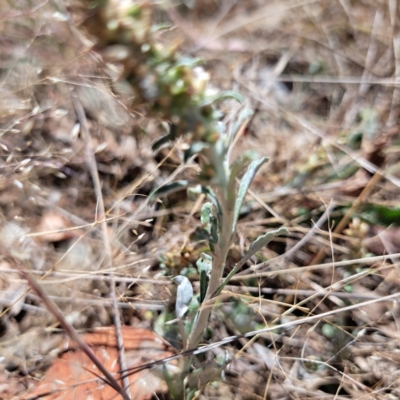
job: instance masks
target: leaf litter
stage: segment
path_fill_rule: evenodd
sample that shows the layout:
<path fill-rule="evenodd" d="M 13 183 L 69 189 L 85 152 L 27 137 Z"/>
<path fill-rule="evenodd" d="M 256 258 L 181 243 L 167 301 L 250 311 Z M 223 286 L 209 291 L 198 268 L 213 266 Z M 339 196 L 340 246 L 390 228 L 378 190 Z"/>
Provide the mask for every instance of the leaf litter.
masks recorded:
<path fill-rule="evenodd" d="M 228 354 L 229 366 L 202 390 L 202 398 L 255 398 L 398 399 L 399 323 L 397 299 L 361 306 L 367 296 L 382 299 L 397 292 L 399 167 L 398 96 L 395 79 L 399 61 L 395 46 L 398 33 L 396 2 L 297 2 L 267 3 L 254 0 L 227 4 L 218 1 L 198 0 L 192 9 L 184 6 L 159 15 L 176 26 L 159 34 L 160 40 L 167 45 L 182 37 L 181 50 L 202 58 L 216 88 L 241 91 L 254 111 L 231 156 L 255 149 L 269 161 L 254 181 L 250 194 L 244 199 L 231 266 L 246 254 L 255 238 L 285 223 L 291 233 L 288 239 L 277 238 L 253 255 L 246 267 L 223 291 L 224 303 L 212 313 L 213 342 L 239 333 L 245 324 L 257 330 L 334 310 L 338 312 L 318 321 L 263 334 L 252 341 L 245 337 L 209 351 L 215 357 Z M 170 296 L 172 288 L 159 259 L 163 255 L 173 276 L 194 265 L 203 250 L 200 244 L 185 247 L 196 226 L 200 228 L 200 210 L 180 192 L 172 194 L 155 208 L 148 205 L 145 198 L 177 171 L 181 180 L 191 180 L 191 164 L 179 166 L 184 158 L 179 147 L 152 152 L 150 148 L 162 129 L 156 121 L 127 113 L 127 98 L 113 96 L 109 83 L 119 74 L 113 65 L 100 62 L 79 29 L 80 6 L 78 2 L 32 4 L 24 2 L 13 5 L 2 4 L 0 131 L 0 235 L 1 253 L 0 394 L 5 398 L 21 398 L 39 382 L 66 340 L 56 321 L 18 273 L 12 260 L 24 261 L 70 322 L 82 332 L 112 324 L 108 270 L 98 215 L 98 201 L 93 187 L 83 140 L 70 95 L 73 89 L 85 108 L 106 210 L 118 301 L 123 325 L 152 330 L 162 315 L 175 314 Z M 288 251 L 312 228 L 333 198 L 335 204 L 326 222 L 290 257 L 270 261 Z M 160 330 L 173 345 L 177 333 L 165 326 Z M 319 251 L 321 256 L 319 269 L 311 268 Z M 347 214 L 347 220 L 340 232 L 334 230 Z M 338 309 L 359 304 L 355 309 L 340 313 Z M 189 274 L 196 292 L 198 278 Z M 380 176 L 365 192 L 374 174 Z M 161 387 L 158 396 L 167 396 Z M 232 106 L 228 101 L 221 108 Z"/>

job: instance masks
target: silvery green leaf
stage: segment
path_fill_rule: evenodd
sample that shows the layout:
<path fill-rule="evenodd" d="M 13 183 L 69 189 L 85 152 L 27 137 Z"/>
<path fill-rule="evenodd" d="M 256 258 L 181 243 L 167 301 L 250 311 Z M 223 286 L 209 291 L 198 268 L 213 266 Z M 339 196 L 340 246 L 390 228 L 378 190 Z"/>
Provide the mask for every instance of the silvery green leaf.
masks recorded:
<path fill-rule="evenodd" d="M 188 199 L 192 201 L 196 201 L 198 195 L 202 193 L 202 186 L 200 185 L 195 185 L 197 186 L 189 187 L 187 190 L 187 195 Z"/>
<path fill-rule="evenodd" d="M 209 265 L 211 265 L 210 262 L 211 263 L 213 259 L 214 258 L 206 253 L 202 252 L 201 254 L 202 256 L 205 260 L 205 261 L 209 263 Z M 209 272 L 212 270 L 207 271 Z"/>
<path fill-rule="evenodd" d="M 215 208 L 217 213 L 217 217 L 220 217 L 222 214 L 222 210 L 215 193 L 210 187 L 206 186 L 202 186 L 202 193 L 204 193 L 213 204 Z"/>
<path fill-rule="evenodd" d="M 232 98 L 236 100 L 240 103 L 244 103 L 244 97 L 239 93 L 235 91 L 223 91 L 225 92 L 218 93 L 214 95 L 210 96 L 209 96 L 199 105 L 203 106 L 210 105 L 216 102 L 221 101 L 227 99 L 232 99 Z"/>
<path fill-rule="evenodd" d="M 245 256 L 241 259 L 239 263 L 242 265 L 250 259 L 253 255 L 278 236 L 284 235 L 285 234 L 289 234 L 289 232 L 286 228 L 282 227 L 277 230 L 268 232 L 254 240 Z"/>
<path fill-rule="evenodd" d="M 228 137 L 220 137 L 215 144 L 208 149 L 204 149 L 203 153 L 209 161 L 212 166 L 215 173 L 212 179 L 212 183 L 217 186 L 225 189 L 229 178 L 227 169 L 225 166 L 225 160 L 228 149 L 229 144 Z"/>
<path fill-rule="evenodd" d="M 254 150 L 250 150 L 245 152 L 237 159 L 231 164 L 231 177 L 233 174 L 234 178 L 235 178 L 242 169 L 246 162 L 253 160 L 257 157 L 257 152 Z"/>
<path fill-rule="evenodd" d="M 213 295 L 214 296 L 218 295 L 230 280 L 236 273 L 254 254 L 271 241 L 277 236 L 283 234 L 287 234 L 289 233 L 287 229 L 282 227 L 277 230 L 269 232 L 257 238 L 251 245 L 248 251 L 245 255 L 236 265 L 225 278 L 223 282 L 216 291 Z"/>
<path fill-rule="evenodd" d="M 218 158 L 218 161 L 223 161 L 229 149 L 229 138 L 226 136 L 221 136 L 215 144 L 214 143 L 213 149 L 215 149 L 215 154 Z"/>
<path fill-rule="evenodd" d="M 157 199 L 155 198 L 159 197 L 164 196 L 181 190 L 187 188 L 190 184 L 190 182 L 185 180 L 180 180 L 182 181 L 177 181 L 163 186 L 152 191 L 149 196 L 149 202 L 152 203 Z"/>
<path fill-rule="evenodd" d="M 226 134 L 226 132 L 227 128 L 225 123 L 221 121 L 219 121 L 215 124 L 215 128 L 218 133 L 222 134 Z"/>
<path fill-rule="evenodd" d="M 204 270 L 208 275 L 211 271 L 212 265 L 212 257 L 209 255 L 205 253 L 200 253 L 203 255 L 197 260 L 196 265 L 197 266 L 199 273 Z"/>
<path fill-rule="evenodd" d="M 192 299 L 193 295 L 193 289 L 189 279 L 181 275 L 179 275 L 171 279 L 177 286 L 177 294 L 176 299 L 175 310 L 177 318 L 181 319 L 186 312 L 188 308 L 188 306 Z"/>
<path fill-rule="evenodd" d="M 202 223 L 209 234 L 209 239 L 210 243 L 214 243 L 212 244 L 218 243 L 218 219 L 214 216 L 213 211 L 213 207 L 212 203 L 208 202 L 203 205 L 203 206 L 201 210 L 201 223 Z"/>
<path fill-rule="evenodd" d="M 196 185 L 187 189 L 188 198 L 192 201 L 196 201 L 196 195 L 202 193 L 206 195 L 207 197 L 211 202 L 215 208 L 216 212 L 217 222 L 219 222 L 220 218 L 222 215 L 222 213 L 220 205 L 214 192 L 210 187 L 201 185 Z M 202 239 L 197 239 L 200 240 Z"/>
<path fill-rule="evenodd" d="M 184 160 L 185 162 L 193 155 L 201 152 L 202 150 L 210 147 L 210 144 L 205 142 L 195 142 L 188 148 L 190 149 L 185 150 L 184 155 Z"/>
<path fill-rule="evenodd" d="M 196 58 L 185 56 L 181 56 L 177 61 L 175 64 L 175 66 L 185 66 L 191 68 L 193 68 L 199 65 L 204 63 L 204 59 L 200 58 Z"/>
<path fill-rule="evenodd" d="M 241 208 L 243 204 L 245 197 L 252 181 L 253 181 L 254 177 L 259 169 L 264 163 L 268 161 L 267 157 L 260 158 L 262 159 L 252 161 L 249 166 L 247 171 L 243 177 L 240 184 L 236 202 L 235 207 L 234 216 L 234 220 L 233 233 L 235 232 L 236 226 Z"/>
<path fill-rule="evenodd" d="M 230 142 L 232 142 L 242 126 L 246 120 L 247 120 L 253 116 L 254 112 L 253 110 L 248 108 L 243 108 L 245 109 L 242 109 L 237 120 L 230 133 L 229 132 Z"/>
<path fill-rule="evenodd" d="M 202 225 L 206 225 L 210 223 L 211 218 L 213 214 L 212 211 L 212 205 L 209 201 L 202 206 L 201 213 L 201 221 Z"/>
<path fill-rule="evenodd" d="M 235 184 L 237 175 L 238 175 L 244 166 L 248 161 L 253 160 L 255 159 L 257 155 L 256 151 L 252 150 L 246 152 L 232 163 L 230 167 L 230 175 L 228 187 L 228 195 L 234 194 L 235 192 Z"/>

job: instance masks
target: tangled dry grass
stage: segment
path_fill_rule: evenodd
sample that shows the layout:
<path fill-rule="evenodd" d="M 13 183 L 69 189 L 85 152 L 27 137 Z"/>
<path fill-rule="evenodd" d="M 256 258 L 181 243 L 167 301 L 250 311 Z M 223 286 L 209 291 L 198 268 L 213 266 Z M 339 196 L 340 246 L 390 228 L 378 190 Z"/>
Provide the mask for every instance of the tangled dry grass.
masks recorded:
<path fill-rule="evenodd" d="M 256 178 L 238 226 L 237 245 L 232 249 L 229 261 L 233 266 L 254 237 L 282 224 L 290 230 L 289 238 L 275 241 L 234 277 L 211 316 L 212 343 L 230 336 L 285 324 L 267 333 L 240 338 L 210 349 L 203 362 L 225 354 L 231 360 L 220 380 L 202 386 L 201 398 L 265 399 L 396 399 L 400 397 L 400 325 L 398 300 L 400 240 L 399 106 L 400 40 L 399 6 L 395 0 L 385 2 L 334 0 L 240 1 L 196 0 L 192 8 L 173 3 L 163 9 L 157 7 L 156 18 L 171 25 L 157 35 L 166 46 L 178 43 L 182 52 L 203 58 L 216 88 L 240 90 L 256 112 L 236 145 L 235 152 L 256 148 L 260 156 L 270 156 L 270 162 Z M 0 306 L 0 398 L 25 398 L 60 350 L 66 338 L 56 321 L 19 273 L 16 263 L 29 269 L 69 322 L 81 332 L 115 324 L 112 304 L 118 308 L 122 325 L 153 329 L 173 344 L 177 333 L 166 323 L 173 310 L 169 277 L 194 264 L 202 250 L 201 244 L 188 242 L 190 234 L 199 223 L 200 202 L 190 202 L 183 194 L 172 195 L 154 207 L 147 204 L 149 191 L 169 180 L 192 172 L 193 165 L 182 163 L 183 141 L 154 154 L 150 148 L 160 129 L 158 122 L 127 110 L 127 99 L 111 92 L 111 84 L 118 77 L 118 68 L 103 61 L 92 47 L 92 41 L 81 28 L 82 16 L 79 2 L 58 0 L 38 1 L 1 2 L 0 181 Z M 233 104 L 223 103 L 228 118 L 238 111 Z"/>

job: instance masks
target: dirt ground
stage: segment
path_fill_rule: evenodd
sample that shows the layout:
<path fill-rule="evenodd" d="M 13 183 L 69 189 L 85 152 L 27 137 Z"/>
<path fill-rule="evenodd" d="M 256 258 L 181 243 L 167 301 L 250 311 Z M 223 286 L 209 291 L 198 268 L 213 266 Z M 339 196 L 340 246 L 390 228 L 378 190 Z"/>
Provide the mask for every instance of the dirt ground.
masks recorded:
<path fill-rule="evenodd" d="M 228 272 L 256 237 L 281 225 L 289 229 L 289 237 L 278 238 L 256 254 L 231 281 L 213 311 L 206 345 L 223 341 L 200 359 L 203 366 L 219 357 L 226 366 L 200 385 L 199 399 L 400 399 L 400 310 L 399 306 L 400 202 L 400 6 L 396 0 L 284 0 L 198 0 L 150 2 L 155 22 L 166 26 L 154 35 L 165 46 L 176 46 L 180 53 L 202 58 L 213 88 L 241 92 L 254 113 L 233 150 L 233 157 L 251 149 L 270 159 L 253 181 L 239 220 L 235 244 L 228 257 Z M 55 359 L 66 352 L 71 339 L 28 279 L 37 281 L 45 297 L 50 299 L 78 332 L 85 336 L 121 321 L 125 342 L 130 342 L 133 328 L 141 332 L 133 348 L 141 348 L 140 353 L 130 353 L 135 366 L 177 354 L 178 331 L 174 320 L 174 287 L 169 277 L 186 273 L 198 293 L 199 287 L 195 266 L 205 244 L 189 240 L 200 221 L 201 202 L 189 200 L 184 192 L 176 193 L 151 206 L 148 193 L 165 182 L 191 175 L 196 167 L 183 161 L 184 138 L 153 153 L 151 146 L 160 133 L 160 122 L 140 110 L 129 109 L 129 98 L 112 90 L 119 73 L 118 65 L 107 63 L 96 49 L 96 40 L 85 31 L 81 2 L 74 0 L 3 1 L 0 9 L 0 399 L 57 398 L 81 398 L 61 391 L 45 396 L 35 392 Z M 170 398 L 156 368 L 147 369 L 158 383 L 139 398 Z M 238 112 L 238 104 L 229 100 L 220 104 L 228 119 Z M 140 342 L 161 342 L 158 356 L 144 352 Z M 225 342 L 225 338 L 248 332 L 256 333 Z M 269 332 L 255 335 L 260 329 L 286 324 Z M 118 395 L 103 393 L 90 398 L 111 399 Z M 92 346 L 106 345 L 99 339 Z"/>

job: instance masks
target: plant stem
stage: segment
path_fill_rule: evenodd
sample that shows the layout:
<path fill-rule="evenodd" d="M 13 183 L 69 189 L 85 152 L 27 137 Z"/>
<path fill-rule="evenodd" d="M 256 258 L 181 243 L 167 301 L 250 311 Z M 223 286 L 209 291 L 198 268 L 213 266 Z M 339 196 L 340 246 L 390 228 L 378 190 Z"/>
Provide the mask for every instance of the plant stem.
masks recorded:
<path fill-rule="evenodd" d="M 208 289 L 203 303 L 205 303 L 213 298 L 219 287 L 223 274 L 226 260 L 228 252 L 233 240 L 233 236 L 232 232 L 234 224 L 234 199 L 229 202 L 226 198 L 226 194 L 219 190 L 220 197 L 224 197 L 221 202 L 223 205 L 222 209 L 223 213 L 221 221 L 221 232 L 219 238 L 219 243 L 215 246 L 215 250 L 213 258 L 211 274 Z M 195 319 L 192 330 L 187 345 L 188 350 L 195 348 L 201 340 L 203 333 L 207 327 L 209 318 L 212 308 L 210 307 L 200 307 Z"/>

